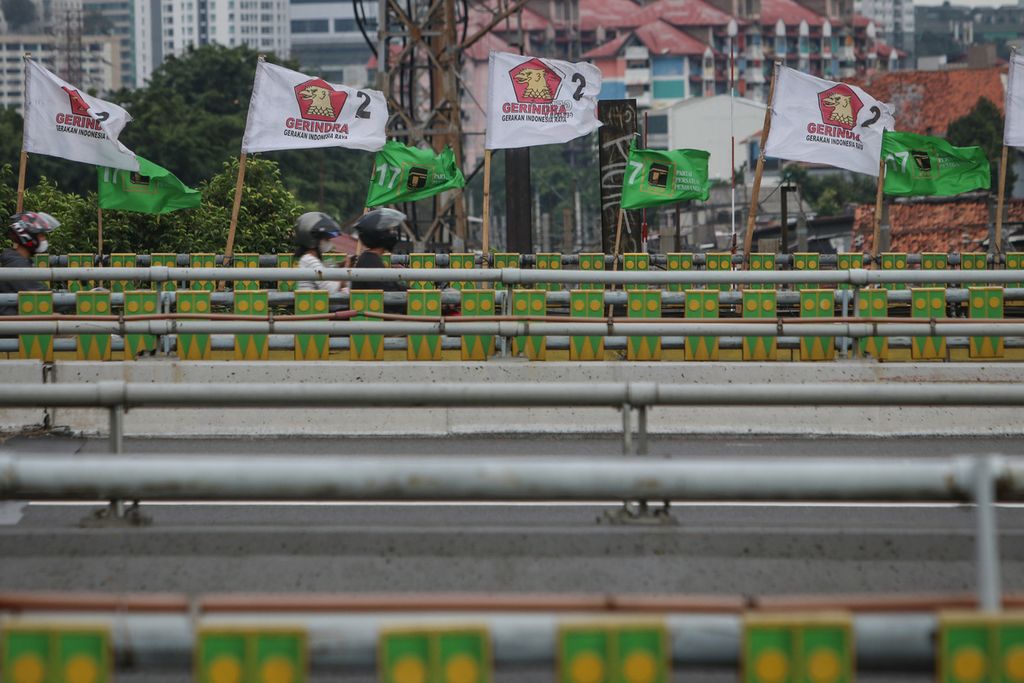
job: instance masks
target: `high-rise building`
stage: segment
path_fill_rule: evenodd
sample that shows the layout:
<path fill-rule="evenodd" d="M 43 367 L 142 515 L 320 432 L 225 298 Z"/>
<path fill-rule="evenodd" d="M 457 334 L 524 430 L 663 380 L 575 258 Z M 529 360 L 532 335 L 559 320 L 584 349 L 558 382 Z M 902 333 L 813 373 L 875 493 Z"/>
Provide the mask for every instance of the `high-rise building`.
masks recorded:
<path fill-rule="evenodd" d="M 331 81 L 355 86 L 367 84 L 367 65 L 372 53 L 363 32 L 372 41 L 376 41 L 378 21 L 378 2 L 365 1 L 355 5 L 351 2 L 334 0 L 290 0 L 290 25 L 291 57 L 299 62 L 306 72 L 317 74 Z M 356 7 L 360 8 L 361 30 L 355 12 Z"/>
<path fill-rule="evenodd" d="M 22 111 L 24 94 L 24 55 L 29 52 L 34 59 L 48 69 L 59 74 L 63 47 L 58 36 L 50 34 L 7 35 L 0 35 L 0 100 L 0 107 L 7 107 Z M 71 85 L 94 92 L 102 96 L 121 87 L 122 72 L 120 58 L 120 45 L 116 37 L 107 35 L 101 36 L 82 35 L 80 39 L 82 49 L 76 81 Z"/>
<path fill-rule="evenodd" d="M 873 20 L 876 26 L 878 39 L 911 55 L 914 53 L 915 16 L 913 0 L 854 0 L 854 7 L 856 12 Z"/>
<path fill-rule="evenodd" d="M 117 39 L 122 69 L 120 87 L 131 88 L 136 86 L 135 40 L 136 4 L 135 0 L 82 0 L 83 32 L 94 35 L 110 35 Z"/>

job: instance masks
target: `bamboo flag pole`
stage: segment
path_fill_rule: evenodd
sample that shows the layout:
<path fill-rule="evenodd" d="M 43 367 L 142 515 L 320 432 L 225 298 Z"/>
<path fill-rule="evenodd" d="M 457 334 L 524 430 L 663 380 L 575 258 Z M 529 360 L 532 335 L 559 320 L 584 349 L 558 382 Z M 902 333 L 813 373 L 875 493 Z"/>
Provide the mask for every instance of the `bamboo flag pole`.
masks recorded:
<path fill-rule="evenodd" d="M 481 238 L 482 248 L 482 266 L 487 267 L 488 260 L 489 240 L 490 206 L 491 164 L 492 150 L 485 150 L 484 155 L 483 199 L 482 232 Z"/>
<path fill-rule="evenodd" d="M 1000 254 L 1002 250 L 1002 225 L 1005 193 L 1006 173 L 1006 169 L 1008 158 L 1008 148 L 1005 143 L 1002 147 L 998 184 L 997 208 L 995 222 L 993 253 Z"/>
<path fill-rule="evenodd" d="M 884 194 L 885 166 L 885 156 L 883 152 L 880 158 L 877 190 L 876 195 L 876 202 L 873 231 L 872 256 L 872 262 L 876 264 L 880 246 L 881 223 Z"/>
<path fill-rule="evenodd" d="M 28 156 L 24 148 L 24 134 L 23 137 L 23 142 L 21 150 L 20 157 L 16 203 L 16 213 L 23 212 L 23 203 L 25 187 L 25 181 Z M 25 52 L 23 61 L 24 81 L 27 85 L 28 79 L 28 69 L 27 60 L 31 57 L 31 53 Z"/>
<path fill-rule="evenodd" d="M 227 242 L 225 249 L 223 265 L 226 267 L 230 265 L 231 257 L 233 253 L 234 242 L 242 194 L 246 165 L 247 155 L 244 151 L 240 153 L 239 162 L 239 168 L 237 177 Z"/>
<path fill-rule="evenodd" d="M 622 227 L 624 215 L 624 211 L 620 205 L 617 218 L 616 233 L 613 256 L 613 271 L 617 271 L 618 267 L 621 236 Z M 609 303 L 607 315 L 611 319 L 613 312 L 613 305 Z M 613 284 L 611 288 L 615 288 Z"/>
<path fill-rule="evenodd" d="M 98 228 L 98 241 L 97 252 L 99 259 L 99 264 L 102 268 L 103 262 L 103 213 L 102 208 L 97 208 Z"/>
<path fill-rule="evenodd" d="M 760 186 L 765 158 L 765 145 L 769 134 L 771 122 L 771 113 L 777 76 L 780 62 L 774 62 L 772 78 L 770 85 L 768 100 L 760 142 L 760 147 L 752 189 L 750 210 L 748 214 L 747 227 L 744 241 L 743 260 L 743 268 L 747 267 L 751 250 L 756 217 Z"/>

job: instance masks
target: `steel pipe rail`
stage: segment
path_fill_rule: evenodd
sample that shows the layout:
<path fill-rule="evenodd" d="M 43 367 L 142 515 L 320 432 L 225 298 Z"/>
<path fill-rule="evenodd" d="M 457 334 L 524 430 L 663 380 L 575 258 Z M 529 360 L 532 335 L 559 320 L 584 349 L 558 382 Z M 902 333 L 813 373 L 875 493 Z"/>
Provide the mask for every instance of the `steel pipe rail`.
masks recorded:
<path fill-rule="evenodd" d="M 308 633 L 310 665 L 313 670 L 353 669 L 371 670 L 376 666 L 378 634 L 382 631 L 403 628 L 434 628 L 472 624 L 488 629 L 496 668 L 543 664 L 548 666 L 556 661 L 557 632 L 560 624 L 609 618 L 608 612 L 497 612 L 449 612 L 426 614 L 419 612 L 288 613 L 284 614 L 262 613 L 202 615 L 199 626 L 238 626 L 251 625 L 301 627 Z M 30 610 L 18 612 L 24 618 L 39 616 L 49 622 L 61 620 L 109 626 L 116 662 L 133 662 L 132 669 L 162 668 L 184 672 L 192 671 L 197 623 L 192 615 L 90 611 L 56 616 L 52 612 L 38 613 Z M 882 614 L 858 614 L 852 617 L 858 670 L 932 670 L 935 660 L 933 638 L 938 618 L 932 613 L 903 612 Z M 696 609 L 692 612 L 667 611 L 653 616 L 662 619 L 670 636 L 671 659 L 675 667 L 734 667 L 740 665 L 742 618 L 739 614 L 708 614 Z"/>
<path fill-rule="evenodd" d="M 60 500 L 317 501 L 611 501 L 634 500 L 719 501 L 799 501 L 822 500 L 867 501 L 969 501 L 974 495 L 976 477 L 982 474 L 991 481 L 994 500 L 1024 501 L 1024 458 L 992 458 L 983 471 L 976 468 L 974 458 L 955 458 L 902 462 L 890 458 L 818 459 L 747 459 L 743 461 L 635 459 L 560 459 L 555 454 L 546 457 L 466 459 L 422 456 L 413 458 L 290 458 L 226 457 L 220 454 L 161 456 L 49 456 L 15 455 L 0 451 L 0 499 Z"/>
<path fill-rule="evenodd" d="M 445 383 L 424 384 L 414 383 L 369 384 L 331 383 L 302 384 L 246 383 L 128 383 L 120 381 L 103 381 L 95 383 L 67 384 L 6 384 L 0 395 L 0 407 L 15 408 L 41 407 L 152 408 L 183 407 L 405 407 L 619 407 L 772 405 L 781 406 L 982 406 L 995 407 L 1024 406 L 1024 386 L 1010 383 L 940 383 L 804 384 L 740 385 L 732 384 L 702 385 L 655 383 L 481 383 L 477 384 Z"/>
<path fill-rule="evenodd" d="M 355 334 L 394 336 L 417 335 L 492 335 L 501 337 L 586 335 L 591 336 L 757 336 L 764 337 L 799 336 L 844 337 L 851 338 L 925 336 L 945 337 L 982 336 L 1024 336 L 1024 321 L 1008 320 L 949 321 L 941 322 L 924 319 L 908 319 L 904 322 L 853 323 L 835 322 L 815 322 L 811 319 L 767 319 L 759 321 L 702 321 L 687 319 L 620 322 L 598 322 L 567 318 L 562 322 L 473 321 L 469 318 L 431 322 L 412 321 L 242 320 L 135 320 L 128 318 L 117 320 L 38 320 L 0 319 L 0 337 L 24 334 L 62 335 L 107 334 L 123 335 L 130 334 L 168 335 L 179 334 L 324 334 L 332 336 L 347 336 Z"/>
<path fill-rule="evenodd" d="M 821 271 L 600 271 L 493 269 L 326 268 L 322 269 L 286 268 L 172 268 L 162 267 L 140 268 L 29 268 L 0 269 L 0 281 L 121 280 L 147 282 L 183 281 L 236 281 L 240 280 L 271 281 L 382 281 L 399 282 L 420 281 L 443 282 L 465 281 L 517 285 L 545 283 L 601 283 L 611 285 L 640 284 L 660 285 L 675 284 L 849 284 L 860 286 L 900 283 L 914 284 L 987 282 L 995 284 L 1020 282 L 1023 273 L 1015 270 L 874 270 L 860 269 Z"/>

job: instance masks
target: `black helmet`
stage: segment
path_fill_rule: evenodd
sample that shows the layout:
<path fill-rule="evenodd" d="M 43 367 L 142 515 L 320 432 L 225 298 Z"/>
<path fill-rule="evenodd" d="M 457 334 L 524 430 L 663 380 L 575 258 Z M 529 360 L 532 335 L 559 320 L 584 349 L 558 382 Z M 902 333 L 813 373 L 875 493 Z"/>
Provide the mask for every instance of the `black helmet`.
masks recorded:
<path fill-rule="evenodd" d="M 35 253 L 42 253 L 46 251 L 47 245 L 46 235 L 60 226 L 60 222 L 50 215 L 42 212 L 24 212 L 12 215 L 9 220 L 9 234 L 17 243 Z"/>
<path fill-rule="evenodd" d="M 400 211 L 388 208 L 383 208 L 370 211 L 359 218 L 354 225 L 360 241 L 368 248 L 381 248 L 391 251 L 399 240 L 398 226 L 406 219 L 406 215 Z"/>
<path fill-rule="evenodd" d="M 330 215 L 320 212 L 308 212 L 301 215 L 295 222 L 293 240 L 298 247 L 309 249 L 317 249 L 321 241 L 330 239 L 339 236 L 341 232 L 340 226 Z"/>

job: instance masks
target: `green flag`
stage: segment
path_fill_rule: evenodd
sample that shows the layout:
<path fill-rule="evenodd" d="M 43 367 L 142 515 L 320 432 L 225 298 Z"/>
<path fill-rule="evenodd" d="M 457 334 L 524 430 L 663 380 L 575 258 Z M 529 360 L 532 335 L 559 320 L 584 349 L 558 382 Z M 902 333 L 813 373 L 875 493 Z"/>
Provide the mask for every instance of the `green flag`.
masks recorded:
<path fill-rule="evenodd" d="M 679 150 L 665 151 L 645 149 L 637 149 L 631 144 L 622 190 L 621 208 L 626 210 L 644 208 L 694 199 L 707 200 L 709 196 L 708 167 L 709 152 L 700 150 Z"/>
<path fill-rule="evenodd" d="M 179 209 L 199 207 L 202 193 L 186 186 L 167 170 L 137 155 L 140 168 L 139 173 L 104 167 L 98 167 L 98 195 L 100 208 L 156 214 L 165 214 Z"/>
<path fill-rule="evenodd" d="M 954 147 L 943 139 L 910 133 L 884 131 L 881 152 L 885 161 L 884 194 L 898 196 L 949 196 L 973 190 L 990 188 L 990 165 L 983 150 L 979 147 Z"/>
<path fill-rule="evenodd" d="M 374 172 L 371 178 L 366 203 L 367 207 L 426 198 L 447 190 L 465 187 L 464 176 L 456 164 L 453 151 L 448 146 L 437 156 L 432 150 L 409 147 L 397 141 L 388 141 L 376 155 Z"/>

